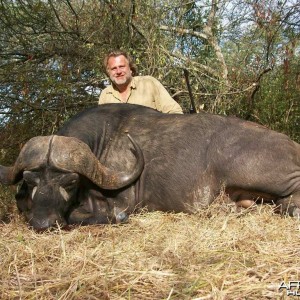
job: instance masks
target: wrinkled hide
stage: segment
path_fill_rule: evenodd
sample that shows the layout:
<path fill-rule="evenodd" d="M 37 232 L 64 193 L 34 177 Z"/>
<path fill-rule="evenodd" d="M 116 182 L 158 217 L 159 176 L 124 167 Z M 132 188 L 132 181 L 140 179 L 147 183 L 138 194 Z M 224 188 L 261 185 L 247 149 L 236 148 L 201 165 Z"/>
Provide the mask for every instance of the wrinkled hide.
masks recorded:
<path fill-rule="evenodd" d="M 134 147 L 136 161 L 130 172 L 119 172 L 111 170 L 103 165 L 91 151 L 87 144 L 73 137 L 57 136 L 43 136 L 33 138 L 25 144 L 13 166 L 9 167 L 0 166 L 0 179 L 3 184 L 13 184 L 17 182 L 23 177 L 24 182 L 16 196 L 18 208 L 25 216 L 31 226 L 38 230 L 43 230 L 56 225 L 65 226 L 69 223 L 87 223 L 96 222 L 107 223 L 111 220 L 118 220 L 119 214 L 114 219 L 111 212 L 112 208 L 108 207 L 107 200 L 103 205 L 99 206 L 103 198 L 102 194 L 93 192 L 94 187 L 109 190 L 120 189 L 134 182 L 141 173 L 144 166 L 143 156 L 141 150 L 130 136 L 127 136 Z M 82 189 L 78 189 L 82 184 L 80 177 L 86 178 L 87 183 Z M 81 218 L 77 216 L 79 211 Z"/>
<path fill-rule="evenodd" d="M 121 223 L 127 220 L 128 215 L 145 207 L 150 211 L 156 210 L 193 213 L 208 206 L 223 188 L 232 200 L 244 207 L 258 201 L 276 204 L 279 212 L 298 217 L 300 210 L 300 146 L 284 135 L 265 128 L 257 124 L 230 117 L 226 117 L 203 113 L 192 115 L 178 115 L 162 114 L 151 109 L 136 105 L 118 104 L 109 104 L 86 110 L 73 118 L 53 137 L 47 137 L 54 140 L 60 136 L 69 137 L 68 143 L 64 142 L 56 152 L 41 139 L 40 147 L 44 149 L 37 153 L 30 140 L 25 146 L 13 167 L 0 167 L 0 181 L 5 184 L 13 184 L 24 178 L 24 183 L 17 196 L 18 208 L 27 214 L 33 227 L 39 227 L 42 219 L 46 228 L 54 225 L 54 221 L 63 224 Z M 37 172 L 38 181 L 33 175 L 33 181 L 29 172 Z M 91 152 L 92 161 L 86 158 L 86 152 Z M 70 178 L 64 181 L 65 174 L 70 174 Z M 40 216 L 38 211 L 44 211 L 44 216 Z M 85 149 L 82 153 L 78 148 Z M 26 151 L 26 156 L 20 155 Z"/>

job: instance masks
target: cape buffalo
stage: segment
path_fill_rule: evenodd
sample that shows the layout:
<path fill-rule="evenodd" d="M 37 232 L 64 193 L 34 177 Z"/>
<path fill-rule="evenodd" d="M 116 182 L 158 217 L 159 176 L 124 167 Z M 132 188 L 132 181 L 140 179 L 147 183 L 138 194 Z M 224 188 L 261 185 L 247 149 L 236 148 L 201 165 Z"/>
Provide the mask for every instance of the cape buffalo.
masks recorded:
<path fill-rule="evenodd" d="M 286 135 L 267 129 L 260 125 L 233 117 L 226 117 L 203 112 L 191 115 L 163 114 L 143 106 L 126 104 L 106 104 L 83 111 L 70 120 L 54 136 L 39 136 L 28 141 L 21 151 L 14 165 L 9 167 L 0 166 L 0 182 L 8 185 L 15 184 L 23 179 L 23 183 L 16 196 L 18 207 L 33 228 L 43 230 L 58 224 L 64 226 L 71 224 L 119 223 L 125 221 L 129 214 L 146 207 L 150 212 L 155 210 L 192 213 L 209 205 L 223 188 L 233 201 L 251 203 L 258 199 L 276 204 L 281 212 L 294 216 L 300 216 L 300 145 L 290 139 Z"/>

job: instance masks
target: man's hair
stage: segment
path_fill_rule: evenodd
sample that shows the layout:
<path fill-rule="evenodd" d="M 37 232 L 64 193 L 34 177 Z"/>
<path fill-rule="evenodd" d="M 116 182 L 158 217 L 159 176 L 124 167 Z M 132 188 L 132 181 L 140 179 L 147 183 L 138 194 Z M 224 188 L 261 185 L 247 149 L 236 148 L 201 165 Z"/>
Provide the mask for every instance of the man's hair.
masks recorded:
<path fill-rule="evenodd" d="M 137 74 L 137 68 L 131 56 L 126 52 L 122 50 L 112 50 L 106 55 L 103 62 L 105 69 L 106 74 L 108 75 L 107 68 L 108 61 L 110 57 L 117 57 L 122 55 L 128 60 L 129 66 L 132 72 L 132 76 L 136 76 Z"/>

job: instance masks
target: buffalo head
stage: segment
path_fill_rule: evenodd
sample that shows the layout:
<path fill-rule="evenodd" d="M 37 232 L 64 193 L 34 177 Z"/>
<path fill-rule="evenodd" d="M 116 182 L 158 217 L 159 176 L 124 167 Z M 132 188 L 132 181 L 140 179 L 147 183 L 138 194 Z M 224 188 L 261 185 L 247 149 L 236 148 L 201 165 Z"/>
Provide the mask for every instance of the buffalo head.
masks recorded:
<path fill-rule="evenodd" d="M 23 179 L 23 183 L 19 192 L 16 196 L 17 204 L 20 211 L 23 212 L 27 220 L 32 227 L 37 230 L 43 230 L 56 225 L 65 226 L 68 222 L 68 216 L 70 209 L 76 205 L 78 191 L 81 177 L 89 180 L 91 184 L 105 190 L 116 190 L 129 185 L 135 181 L 140 175 L 144 166 L 144 161 L 142 151 L 130 136 L 128 136 L 134 147 L 136 159 L 136 163 L 132 171 L 128 172 L 120 172 L 114 171 L 104 166 L 91 151 L 87 144 L 73 137 L 57 136 L 42 136 L 33 138 L 27 142 L 21 151 L 14 165 L 10 167 L 0 166 L 0 182 L 9 185 L 14 184 Z"/>

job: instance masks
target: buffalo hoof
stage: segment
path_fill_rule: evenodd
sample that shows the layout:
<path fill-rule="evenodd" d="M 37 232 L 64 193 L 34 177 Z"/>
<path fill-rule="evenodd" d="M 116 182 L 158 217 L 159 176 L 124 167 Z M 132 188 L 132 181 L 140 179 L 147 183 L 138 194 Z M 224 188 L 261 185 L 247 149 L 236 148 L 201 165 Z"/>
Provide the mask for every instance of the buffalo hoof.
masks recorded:
<path fill-rule="evenodd" d="M 107 215 L 95 215 L 89 212 L 87 212 L 83 209 L 81 208 L 80 208 L 73 210 L 68 219 L 68 224 L 73 225 L 85 225 L 104 224 L 108 224 L 111 222 L 110 221 Z"/>
<path fill-rule="evenodd" d="M 125 212 L 121 212 L 117 214 L 116 217 L 116 223 L 119 224 L 123 223 L 127 223 L 129 218 L 127 214 Z"/>
<path fill-rule="evenodd" d="M 300 219 L 300 208 L 294 208 L 293 213 L 292 211 L 292 216 L 296 218 Z"/>

